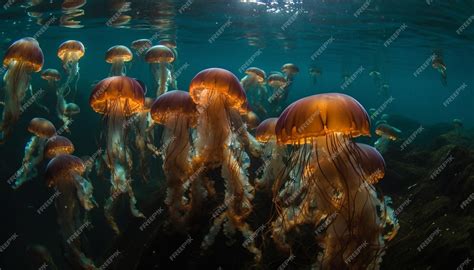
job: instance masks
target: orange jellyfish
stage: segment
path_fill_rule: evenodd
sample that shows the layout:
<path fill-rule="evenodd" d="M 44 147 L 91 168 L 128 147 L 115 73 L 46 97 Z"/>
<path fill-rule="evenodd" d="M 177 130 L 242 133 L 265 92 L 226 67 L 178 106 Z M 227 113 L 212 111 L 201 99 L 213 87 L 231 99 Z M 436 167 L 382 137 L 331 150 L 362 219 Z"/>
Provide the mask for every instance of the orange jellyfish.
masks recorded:
<path fill-rule="evenodd" d="M 51 88 L 52 88 L 56 91 L 58 87 L 57 83 L 61 80 L 61 76 L 59 72 L 55 69 L 45 69 L 41 74 L 42 79 L 46 80 Z"/>
<path fill-rule="evenodd" d="M 129 62 L 133 59 L 133 55 L 129 48 L 125 46 L 121 45 L 117 45 L 112 47 L 108 49 L 105 56 L 106 62 L 112 64 L 111 70 L 110 71 L 109 76 L 122 76 L 126 75 L 126 69 L 125 62 Z"/>
<path fill-rule="evenodd" d="M 80 158 L 67 154 L 63 154 L 54 158 L 48 163 L 45 174 L 45 180 L 48 187 L 54 187 L 59 195 L 54 199 L 57 213 L 57 220 L 60 228 L 60 232 L 66 248 L 66 257 L 72 264 L 79 265 L 84 269 L 96 269 L 93 263 L 81 250 L 81 236 L 76 236 L 78 229 L 89 226 L 91 222 L 86 219 L 86 213 L 80 210 L 90 211 L 96 204 L 92 194 L 93 188 L 90 182 L 82 176 L 85 170 L 85 166 Z"/>
<path fill-rule="evenodd" d="M 241 162 L 245 162 L 248 156 L 243 150 L 237 135 L 232 128 L 231 115 L 233 111 L 244 111 L 247 105 L 246 95 L 238 79 L 229 71 L 218 68 L 211 68 L 199 72 L 192 80 L 190 86 L 190 95 L 197 106 L 198 113 L 196 146 L 196 155 L 193 159 L 192 171 L 196 173 L 221 167 L 221 174 L 225 182 L 225 202 L 229 202 L 227 209 L 215 218 L 209 233 L 203 240 L 202 247 L 206 249 L 213 244 L 215 238 L 221 227 L 224 223 L 224 234 L 230 238 L 238 229 L 246 237 L 252 234 L 252 230 L 245 220 L 252 211 L 251 204 L 254 190 L 249 181 L 246 168 L 241 166 Z M 254 241 L 248 241 L 244 246 L 255 255 L 256 260 L 260 259 L 261 253 L 255 246 Z M 205 186 L 200 175 L 195 176 L 192 184 Z"/>
<path fill-rule="evenodd" d="M 287 63 L 282 66 L 281 71 L 286 75 L 286 79 L 291 83 L 296 75 L 297 74 L 299 73 L 299 69 L 295 64 L 291 63 Z"/>
<path fill-rule="evenodd" d="M 75 87 L 73 93 L 73 98 L 74 100 L 77 89 L 77 85 L 79 78 L 79 60 L 83 57 L 85 52 L 85 48 L 83 44 L 79 41 L 75 40 L 69 40 L 62 43 L 58 48 L 57 55 L 61 60 L 63 64 L 63 68 L 67 74 L 67 78 L 65 82 L 60 91 L 62 95 L 69 95 L 65 91 L 66 89 L 70 89 L 70 84 L 75 82 Z"/>
<path fill-rule="evenodd" d="M 380 136 L 380 138 L 375 141 L 374 145 L 379 152 L 384 153 L 387 151 L 390 144 L 390 141 L 394 141 L 399 139 L 400 138 L 402 134 L 401 130 L 398 129 L 390 125 L 385 123 L 380 123 L 382 124 L 378 124 L 375 130 L 376 135 Z"/>
<path fill-rule="evenodd" d="M 153 76 L 155 80 L 155 84 L 157 85 L 156 97 L 158 97 L 162 94 L 166 92 L 171 79 L 170 71 L 166 65 L 171 63 L 176 59 L 171 49 L 165 46 L 161 45 L 157 45 L 148 49 L 145 56 L 145 60 L 150 63 Z"/>
<path fill-rule="evenodd" d="M 345 94 L 330 93 L 311 96 L 298 100 L 286 108 L 280 116 L 275 129 L 278 143 L 292 145 L 293 149 L 290 153 L 288 166 L 276 181 L 273 189 L 275 198 L 286 188 L 286 178 L 295 179 L 301 187 L 301 192 L 297 193 L 300 201 L 295 207 L 284 207 L 285 203 L 276 199 L 280 212 L 279 218 L 273 224 L 273 237 L 275 241 L 285 247 L 285 231 L 299 224 L 311 223 L 316 226 L 317 240 L 323 248 L 317 262 L 322 269 L 340 269 L 350 267 L 363 269 L 378 264 L 384 245 L 382 237 L 382 222 L 378 208 L 383 207 L 370 183 L 366 181 L 368 169 L 363 167 L 363 157 L 361 148 L 350 139 L 355 137 L 370 135 L 370 123 L 368 114 L 359 102 Z M 357 251 L 359 256 L 350 256 Z"/>
<path fill-rule="evenodd" d="M 171 78 L 170 80 L 170 84 L 173 89 L 177 89 L 177 80 L 175 72 L 175 68 L 174 64 L 179 63 L 178 60 L 178 53 L 176 41 L 171 39 L 163 39 L 158 42 L 158 45 L 162 45 L 168 47 L 173 52 L 175 60 L 174 60 L 172 64 L 170 64 L 170 74 Z"/>
<path fill-rule="evenodd" d="M 172 222 L 178 226 L 184 225 L 184 218 L 187 210 L 184 200 L 184 185 L 188 177 L 191 173 L 190 162 L 191 151 L 190 134 L 191 128 L 195 126 L 197 118 L 197 110 L 195 105 L 188 92 L 178 90 L 174 90 L 161 95 L 153 104 L 150 112 L 152 120 L 165 127 L 162 140 L 164 147 L 162 155 L 164 160 L 163 165 L 163 170 L 166 176 L 167 182 L 167 196 L 165 202 L 168 206 Z"/>
<path fill-rule="evenodd" d="M 255 108 L 258 113 L 262 114 L 266 114 L 265 106 L 266 102 L 265 98 L 266 99 L 268 95 L 268 91 L 266 85 L 266 75 L 265 71 L 259 68 L 255 67 L 250 67 L 245 71 L 246 75 L 245 77 L 241 79 L 241 83 L 243 87 L 246 92 L 247 97 L 252 107 Z"/>
<path fill-rule="evenodd" d="M 128 122 L 133 115 L 143 110 L 144 102 L 144 90 L 137 80 L 124 76 L 114 76 L 102 80 L 95 86 L 90 96 L 89 103 L 93 110 L 98 113 L 104 115 L 107 127 L 106 144 L 106 148 L 107 164 L 111 172 L 111 181 L 110 196 L 104 207 L 106 217 L 113 230 L 118 234 L 119 229 L 112 214 L 113 209 L 119 196 L 123 194 L 128 194 L 131 213 L 137 217 L 144 217 L 136 207 L 136 199 L 131 184 L 131 170 L 133 165 L 130 150 L 127 145 L 127 134 L 129 130 Z"/>
<path fill-rule="evenodd" d="M 257 114 L 256 114 L 252 111 L 247 112 L 249 113 L 245 113 L 242 117 L 247 126 L 248 129 L 252 130 L 256 128 L 257 128 L 260 123 L 260 120 Z"/>
<path fill-rule="evenodd" d="M 276 139 L 275 127 L 277 122 L 278 118 L 268 118 L 258 125 L 255 132 L 255 136 L 256 140 L 264 145 L 263 156 L 262 158 L 264 162 L 257 170 L 256 173 L 259 178 L 256 181 L 259 188 L 266 189 L 270 188 L 273 184 L 273 183 L 285 166 L 284 160 L 283 160 L 286 155 L 285 152 L 285 147 L 277 144 Z"/>
<path fill-rule="evenodd" d="M 45 146 L 44 147 L 44 157 L 47 159 L 51 159 L 57 156 L 64 154 L 73 154 L 75 150 L 75 148 L 72 142 L 67 138 L 59 135 L 57 135 L 50 137 L 46 142 Z"/>
<path fill-rule="evenodd" d="M 2 121 L 0 125 L 0 142 L 3 142 L 10 134 L 13 126 L 19 119 L 21 112 L 21 104 L 26 94 L 26 91 L 31 87 L 30 84 L 31 73 L 38 72 L 42 69 L 44 59 L 42 51 L 38 43 L 34 38 L 26 37 L 14 42 L 7 50 L 4 56 L 3 65 L 7 70 L 3 78 L 5 85 L 5 93 L 4 108 L 2 117 Z"/>
<path fill-rule="evenodd" d="M 131 43 L 131 47 L 135 52 L 138 56 L 143 57 L 147 50 L 151 47 L 152 47 L 152 42 L 148 39 L 140 39 L 136 40 Z"/>
<path fill-rule="evenodd" d="M 28 131 L 33 134 L 33 135 L 25 147 L 25 151 L 21 167 L 18 171 L 19 173 L 14 183 L 13 184 L 13 188 L 18 188 L 26 182 L 31 180 L 36 177 L 37 173 L 36 167 L 40 164 L 43 159 L 43 153 L 46 140 L 56 134 L 56 130 L 53 124 L 49 120 L 42 118 L 33 118 L 30 122 L 28 126 Z"/>

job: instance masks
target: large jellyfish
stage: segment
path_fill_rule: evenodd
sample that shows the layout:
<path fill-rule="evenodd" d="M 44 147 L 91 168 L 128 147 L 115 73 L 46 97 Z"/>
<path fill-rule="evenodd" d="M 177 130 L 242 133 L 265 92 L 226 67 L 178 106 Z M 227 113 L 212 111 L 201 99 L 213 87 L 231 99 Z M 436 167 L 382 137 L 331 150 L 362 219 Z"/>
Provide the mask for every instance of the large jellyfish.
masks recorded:
<path fill-rule="evenodd" d="M 106 153 L 108 166 L 111 171 L 111 180 L 110 197 L 108 198 L 104 207 L 106 217 L 113 230 L 118 234 L 120 232 L 112 213 L 118 197 L 123 194 L 128 194 L 131 213 L 137 217 L 144 217 L 136 207 L 136 199 L 131 184 L 131 180 L 132 159 L 130 150 L 127 146 L 127 134 L 130 126 L 126 124 L 134 114 L 143 110 L 144 102 L 144 90 L 137 80 L 124 76 L 113 76 L 105 79 L 101 81 L 94 87 L 89 100 L 90 105 L 94 111 L 104 115 L 107 127 L 107 133 L 106 138 L 107 142 Z"/>
<path fill-rule="evenodd" d="M 10 135 L 13 126 L 19 119 L 21 112 L 21 103 L 25 96 L 27 90 L 31 87 L 30 85 L 31 73 L 40 71 L 43 65 L 44 58 L 43 53 L 38 43 L 34 38 L 26 37 L 14 42 L 7 50 L 4 56 L 3 65 L 7 70 L 3 78 L 5 85 L 5 96 L 3 113 L 2 117 L 2 121 L 0 125 L 0 144 Z"/>
<path fill-rule="evenodd" d="M 318 257 L 316 264 L 323 269 L 335 269 L 352 268 L 359 269 L 376 268 L 380 261 L 384 246 L 382 233 L 385 222 L 379 209 L 385 207 L 377 197 L 374 188 L 367 179 L 372 176 L 366 161 L 367 157 L 358 145 L 352 142 L 351 138 L 370 134 L 370 122 L 366 111 L 355 99 L 343 94 L 330 93 L 311 96 L 299 100 L 288 106 L 280 116 L 275 129 L 278 143 L 291 145 L 293 149 L 289 157 L 289 163 L 286 169 L 277 179 L 274 186 L 274 195 L 277 199 L 285 185 L 285 180 L 288 175 L 298 176 L 302 192 L 298 195 L 300 199 L 296 207 L 286 207 L 284 202 L 276 200 L 280 213 L 279 217 L 273 224 L 273 238 L 280 246 L 287 247 L 285 232 L 296 225 L 306 223 L 317 225 L 316 238 L 324 250 Z M 380 174 L 381 169 L 371 173 L 376 179 Z"/>
<path fill-rule="evenodd" d="M 190 129 L 195 126 L 197 118 L 197 111 L 196 106 L 187 91 L 174 90 L 161 95 L 153 104 L 150 113 L 152 118 L 155 122 L 165 126 L 162 142 L 166 147 L 163 151 L 162 155 L 164 160 L 163 165 L 163 170 L 166 176 L 167 182 L 167 197 L 165 202 L 168 206 L 172 221 L 176 226 L 180 226 L 184 225 L 184 219 L 186 211 L 184 196 L 184 185 L 189 175 L 191 175 L 190 158 L 191 154 Z"/>
<path fill-rule="evenodd" d="M 285 151 L 285 147 L 277 144 L 276 139 L 275 128 L 278 118 L 268 118 L 261 123 L 257 128 L 255 133 L 255 137 L 257 141 L 264 144 L 264 154 L 262 158 L 264 162 L 261 166 L 257 171 L 257 174 L 262 174 L 256 181 L 258 187 L 265 190 L 271 188 L 273 181 L 277 178 L 279 174 L 285 167 L 284 158 L 286 156 Z"/>
<path fill-rule="evenodd" d="M 93 197 L 93 188 L 90 182 L 82 176 L 85 170 L 85 167 L 81 159 L 72 155 L 64 154 L 56 157 L 48 163 L 45 174 L 45 179 L 48 187 L 54 187 L 59 195 L 55 200 L 55 204 L 57 213 L 57 219 L 67 258 L 72 264 L 79 265 L 84 269 L 96 269 L 93 263 L 81 250 L 81 236 L 76 235 L 78 230 L 86 228 L 90 222 L 85 218 L 86 214 L 81 208 L 87 212 L 97 205 Z"/>
<path fill-rule="evenodd" d="M 74 101 L 77 89 L 77 85 L 79 78 L 79 61 L 83 56 L 85 52 L 85 48 L 83 44 L 79 41 L 75 40 L 69 40 L 62 43 L 58 48 L 57 55 L 61 60 L 63 64 L 63 68 L 67 74 L 67 78 L 60 90 L 61 94 L 67 96 L 69 93 L 71 85 L 74 81 L 75 84 L 72 96 Z M 64 92 L 67 90 L 69 92 Z"/>
<path fill-rule="evenodd" d="M 155 82 L 157 86 L 156 97 L 158 97 L 162 94 L 166 92 L 171 79 L 170 71 L 167 66 L 167 64 L 171 63 L 176 59 L 171 49 L 165 46 L 161 45 L 157 45 L 148 49 L 146 53 L 145 58 L 146 62 L 150 63 L 152 72 Z"/>
<path fill-rule="evenodd" d="M 252 240 L 252 231 L 245 220 L 251 212 L 251 202 L 253 198 L 254 188 L 250 185 L 246 169 L 240 165 L 247 162 L 243 159 L 248 159 L 247 153 L 243 152 L 236 134 L 232 131 L 231 114 L 233 110 L 241 111 L 247 106 L 245 93 L 238 79 L 229 71 L 218 68 L 211 68 L 199 72 L 192 80 L 190 86 L 190 95 L 197 106 L 198 114 L 196 148 L 196 153 L 192 163 L 192 172 L 200 172 L 221 167 L 221 174 L 225 182 L 225 202 L 229 202 L 226 210 L 215 218 L 209 233 L 203 240 L 202 247 L 206 249 L 211 245 L 223 225 L 225 235 L 230 238 L 238 229 L 247 239 Z M 250 241 L 244 246 L 255 255 L 256 260 L 260 259 L 261 253 L 255 246 L 254 242 Z M 202 177 L 194 176 L 193 184 L 194 188 L 206 186 Z"/>
<path fill-rule="evenodd" d="M 26 182 L 32 179 L 37 176 L 37 171 L 36 167 L 40 164 L 43 159 L 43 152 L 46 140 L 56 134 L 56 130 L 53 124 L 49 121 L 43 118 L 33 118 L 30 122 L 28 127 L 28 131 L 33 134 L 30 140 L 25 147 L 25 151 L 21 167 L 18 171 L 18 176 L 13 184 L 13 188 L 18 188 Z"/>
<path fill-rule="evenodd" d="M 58 87 L 57 83 L 61 80 L 61 76 L 59 72 L 55 69 L 45 69 L 41 74 L 42 79 L 46 80 L 47 81 L 49 86 L 55 91 L 57 91 Z"/>
<path fill-rule="evenodd" d="M 129 62 L 133 59 L 133 55 L 129 48 L 125 46 L 121 45 L 117 45 L 112 47 L 107 50 L 105 58 L 106 62 L 112 64 L 111 69 L 109 75 L 110 76 L 122 76 L 126 75 L 126 69 L 125 62 Z"/>

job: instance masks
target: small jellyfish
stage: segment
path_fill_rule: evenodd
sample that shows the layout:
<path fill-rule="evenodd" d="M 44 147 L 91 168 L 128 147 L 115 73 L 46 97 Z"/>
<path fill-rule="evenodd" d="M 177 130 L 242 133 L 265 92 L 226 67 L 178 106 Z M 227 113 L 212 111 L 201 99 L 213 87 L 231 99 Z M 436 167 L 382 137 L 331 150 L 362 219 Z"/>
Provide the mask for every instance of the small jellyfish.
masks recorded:
<path fill-rule="evenodd" d="M 286 78 L 290 85 L 292 81 L 293 81 L 295 76 L 299 73 L 299 69 L 295 64 L 291 63 L 287 63 L 282 66 L 281 71 L 285 74 Z"/>
<path fill-rule="evenodd" d="M 44 158 L 48 159 L 52 159 L 57 156 L 64 154 L 73 154 L 75 150 L 75 148 L 72 142 L 67 138 L 63 136 L 57 135 L 50 137 L 46 142 L 44 148 Z"/>
<path fill-rule="evenodd" d="M 7 50 L 4 56 L 3 65 L 7 70 L 3 78 L 5 85 L 5 96 L 3 113 L 2 117 L 2 121 L 0 125 L 0 143 L 5 141 L 5 140 L 10 134 L 14 124 L 18 121 L 22 110 L 21 105 L 22 101 L 26 95 L 26 91 L 31 87 L 30 83 L 31 73 L 38 72 L 42 69 L 44 58 L 43 53 L 38 43 L 34 38 L 26 37 L 14 42 Z"/>
<path fill-rule="evenodd" d="M 441 77 L 441 83 L 442 81 L 443 86 L 447 86 L 447 68 L 441 55 L 439 54 L 435 54 L 435 56 L 432 61 L 432 67 L 438 71 L 440 73 Z"/>
<path fill-rule="evenodd" d="M 381 120 L 377 122 L 377 125 L 375 131 L 376 135 L 381 136 L 374 143 L 375 148 L 382 153 L 384 153 L 387 151 L 390 144 L 390 141 L 394 141 L 399 139 L 401 136 L 402 132 L 398 129 L 386 123 L 386 120 Z"/>
<path fill-rule="evenodd" d="M 184 185 L 189 175 L 191 175 L 190 161 L 191 151 L 190 132 L 192 127 L 195 127 L 197 119 L 197 110 L 195 105 L 188 92 L 178 90 L 174 90 L 161 95 L 153 104 L 150 113 L 154 122 L 165 126 L 162 142 L 166 147 L 162 150 L 163 162 L 163 168 L 167 181 L 167 196 L 165 202 L 168 206 L 172 222 L 177 226 L 184 226 L 184 220 L 187 209 L 184 199 Z"/>
<path fill-rule="evenodd" d="M 115 233 L 119 234 L 120 232 L 112 213 L 118 198 L 121 195 L 128 194 L 130 209 L 132 214 L 137 217 L 144 217 L 136 207 L 136 199 L 131 184 L 131 172 L 133 164 L 130 150 L 126 143 L 130 128 L 128 123 L 135 114 L 143 110 L 145 99 L 144 94 L 144 90 L 139 82 L 135 79 L 124 76 L 115 76 L 101 80 L 93 89 L 89 99 L 89 104 L 96 113 L 103 114 L 107 126 L 106 145 L 106 162 L 111 172 L 110 181 L 111 185 L 110 192 L 110 197 L 108 198 L 104 207 L 106 218 Z"/>
<path fill-rule="evenodd" d="M 251 130 L 257 128 L 260 123 L 260 120 L 257 114 L 252 111 L 250 111 L 242 115 L 243 120 L 247 126 L 248 129 Z"/>
<path fill-rule="evenodd" d="M 78 229 L 89 226 L 90 222 L 85 217 L 87 212 L 97 205 L 93 197 L 93 188 L 91 183 L 82 176 L 85 170 L 85 166 L 81 159 L 72 155 L 65 154 L 54 157 L 48 164 L 45 173 L 45 180 L 48 187 L 53 188 L 60 194 L 54 201 L 57 213 L 57 219 L 64 246 L 66 251 L 66 256 L 70 263 L 79 265 L 84 269 L 96 269 L 92 261 L 84 255 L 81 249 L 81 242 L 82 234 L 80 237 L 76 236 Z"/>
<path fill-rule="evenodd" d="M 253 233 L 250 227 L 245 221 L 252 210 L 251 202 L 253 198 L 254 189 L 249 182 L 248 174 L 246 166 L 240 164 L 248 164 L 248 156 L 241 145 L 238 136 L 232 128 L 233 124 L 231 119 L 237 119 L 231 115 L 246 110 L 247 103 L 245 92 L 236 76 L 227 70 L 216 68 L 210 68 L 200 72 L 192 79 L 189 90 L 190 95 L 197 107 L 198 112 L 197 129 L 197 137 L 195 143 L 196 153 L 192 161 L 192 172 L 211 170 L 220 167 L 222 176 L 225 182 L 225 191 L 224 202 L 229 202 L 227 208 L 215 218 L 212 227 L 202 242 L 202 246 L 205 250 L 212 245 L 222 225 L 224 229 L 224 233 L 228 238 L 232 237 L 236 230 L 240 231 L 244 237 L 250 237 Z M 205 178 L 199 175 L 194 177 L 192 184 L 194 188 L 205 190 Z M 254 242 L 250 241 L 245 247 L 254 254 L 256 260 L 260 261 L 261 253 L 256 247 Z"/>
<path fill-rule="evenodd" d="M 60 91 L 62 95 L 66 96 L 69 94 L 70 88 L 71 83 L 75 82 L 75 85 L 72 96 L 74 101 L 77 89 L 77 85 L 79 78 L 79 60 L 83 57 L 85 52 L 85 48 L 83 44 L 79 41 L 75 40 L 69 40 L 62 43 L 58 48 L 57 55 L 61 60 L 63 64 L 63 69 L 67 74 L 67 78 L 64 84 L 60 87 Z M 67 88 L 68 92 L 65 92 Z"/>
<path fill-rule="evenodd" d="M 57 91 L 58 85 L 57 85 L 60 80 L 61 80 L 61 76 L 59 72 L 55 69 L 45 69 L 41 74 L 42 79 L 46 80 L 51 88 L 55 90 L 53 91 Z"/>
<path fill-rule="evenodd" d="M 150 64 L 155 83 L 157 85 L 156 98 L 167 91 L 171 78 L 170 72 L 167 65 L 171 63 L 176 59 L 171 49 L 165 46 L 161 45 L 157 45 L 148 49 L 145 56 L 145 60 Z"/>
<path fill-rule="evenodd" d="M 274 91 L 273 95 L 272 93 L 273 100 L 270 101 L 270 103 L 278 101 L 282 99 L 284 100 L 287 95 L 287 91 L 286 89 L 289 84 L 288 80 L 281 73 L 277 72 L 275 72 L 268 76 L 267 81 L 267 83 Z"/>
<path fill-rule="evenodd" d="M 136 40 L 131 43 L 131 47 L 140 58 L 144 58 L 144 56 L 147 50 L 152 47 L 152 42 L 148 39 L 139 39 L 137 40 Z"/>
<path fill-rule="evenodd" d="M 33 134 L 33 135 L 25 147 L 25 151 L 21 167 L 18 171 L 19 173 L 17 178 L 13 185 L 13 188 L 18 188 L 26 182 L 31 180 L 36 177 L 37 173 L 36 167 L 40 164 L 43 159 L 43 153 L 46 140 L 56 134 L 56 130 L 53 124 L 49 121 L 43 118 L 33 118 L 30 122 L 28 126 L 28 131 Z"/>
<path fill-rule="evenodd" d="M 173 89 L 177 89 L 177 81 L 174 64 L 178 63 L 178 53 L 176 41 L 171 39 L 163 39 L 158 42 L 158 45 L 162 45 L 168 47 L 173 52 L 175 59 L 170 65 L 171 71 L 170 69 L 171 80 L 170 84 Z"/>
<path fill-rule="evenodd" d="M 112 66 L 110 71 L 109 76 L 122 76 L 126 75 L 126 69 L 125 62 L 129 62 L 133 59 L 133 55 L 129 48 L 125 46 L 121 45 L 117 45 L 112 47 L 107 50 L 105 58 L 106 62 L 111 64 Z"/>
<path fill-rule="evenodd" d="M 320 68 L 314 67 L 310 67 L 309 69 L 309 73 L 311 77 L 313 80 L 313 85 L 316 85 L 318 80 L 318 76 L 319 78 L 322 74 L 322 72 Z"/>

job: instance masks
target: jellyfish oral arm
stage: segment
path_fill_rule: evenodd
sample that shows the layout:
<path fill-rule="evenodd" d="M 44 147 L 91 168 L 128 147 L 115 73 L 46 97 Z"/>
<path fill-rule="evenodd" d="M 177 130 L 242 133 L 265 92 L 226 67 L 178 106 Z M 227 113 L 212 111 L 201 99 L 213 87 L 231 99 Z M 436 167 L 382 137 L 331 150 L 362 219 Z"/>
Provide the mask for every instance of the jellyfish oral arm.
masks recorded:
<path fill-rule="evenodd" d="M 97 206 L 99 206 L 93 197 L 93 186 L 88 180 L 77 174 L 76 173 L 73 177 L 76 188 L 78 198 L 83 208 L 87 210 L 88 211 Z"/>

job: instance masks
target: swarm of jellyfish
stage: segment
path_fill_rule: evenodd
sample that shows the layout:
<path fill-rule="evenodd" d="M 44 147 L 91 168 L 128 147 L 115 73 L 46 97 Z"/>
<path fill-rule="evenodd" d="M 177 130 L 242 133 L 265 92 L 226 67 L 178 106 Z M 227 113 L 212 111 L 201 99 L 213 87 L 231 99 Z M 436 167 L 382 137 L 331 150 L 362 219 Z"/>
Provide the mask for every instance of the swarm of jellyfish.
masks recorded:
<path fill-rule="evenodd" d="M 34 38 L 26 37 L 14 42 L 7 50 L 4 56 L 3 65 L 7 70 L 3 78 L 5 91 L 4 108 L 3 107 L 2 121 L 0 124 L 0 142 L 4 141 L 10 134 L 13 127 L 20 117 L 21 112 L 22 100 L 26 97 L 27 90 L 31 88 L 30 81 L 32 72 L 38 72 L 42 69 L 44 58 L 43 53 L 38 43 Z"/>

